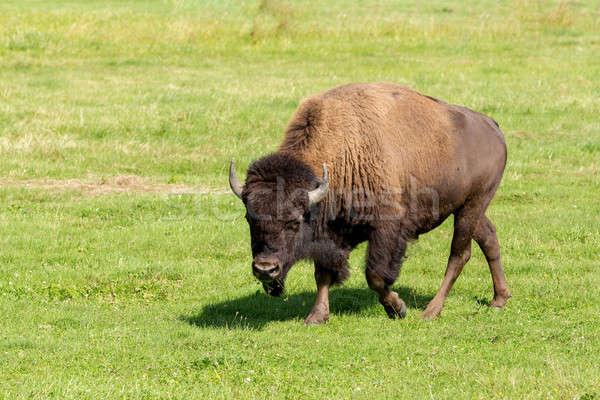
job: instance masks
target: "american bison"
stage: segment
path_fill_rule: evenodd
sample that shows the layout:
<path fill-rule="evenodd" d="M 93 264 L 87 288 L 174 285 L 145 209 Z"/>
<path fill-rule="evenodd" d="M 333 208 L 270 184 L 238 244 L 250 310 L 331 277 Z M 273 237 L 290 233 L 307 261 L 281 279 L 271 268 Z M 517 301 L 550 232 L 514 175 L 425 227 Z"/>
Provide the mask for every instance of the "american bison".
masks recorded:
<path fill-rule="evenodd" d="M 454 229 L 447 269 L 440 289 L 422 313 L 422 318 L 431 319 L 440 314 L 444 301 L 471 254 L 471 239 L 475 240 L 485 254 L 493 280 L 494 296 L 490 306 L 502 308 L 510 296 L 502 266 L 495 228 L 485 212 L 502 178 L 507 156 L 505 141 L 497 123 L 490 117 L 460 106 L 452 105 L 392 83 L 356 83 L 334 88 L 303 100 L 290 121 L 278 151 L 262 158 L 250 165 L 244 186 L 236 177 L 233 158 L 230 165 L 230 187 L 246 206 L 246 218 L 250 227 L 253 274 L 261 281 L 267 293 L 276 296 L 282 293 L 287 273 L 297 260 L 307 258 L 314 260 L 317 291 L 316 302 L 304 323 L 311 325 L 329 320 L 329 286 L 343 282 L 348 276 L 347 260 L 350 252 L 361 242 L 368 241 L 366 264 L 366 279 L 390 318 L 406 316 L 405 302 L 389 287 L 395 282 L 408 242 L 440 225 L 450 214 L 454 214 Z"/>

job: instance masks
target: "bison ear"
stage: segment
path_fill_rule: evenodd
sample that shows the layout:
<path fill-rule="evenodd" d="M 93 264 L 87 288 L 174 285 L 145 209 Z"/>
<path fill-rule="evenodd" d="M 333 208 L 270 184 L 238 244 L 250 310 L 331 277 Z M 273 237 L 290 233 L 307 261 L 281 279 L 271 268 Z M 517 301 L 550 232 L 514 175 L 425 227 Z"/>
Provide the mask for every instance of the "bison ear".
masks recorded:
<path fill-rule="evenodd" d="M 243 186 L 237 177 L 235 172 L 234 159 L 235 158 L 232 158 L 230 163 L 229 174 L 229 183 L 231 188 L 233 192 L 238 198 L 242 199 L 242 194 Z"/>
<path fill-rule="evenodd" d="M 323 176 L 322 180 L 320 184 L 317 188 L 313 190 L 308 192 L 309 202 L 309 206 L 313 206 L 313 205 L 318 203 L 325 198 L 328 192 L 329 186 L 329 182 L 327 168 L 325 162 L 323 165 Z"/>

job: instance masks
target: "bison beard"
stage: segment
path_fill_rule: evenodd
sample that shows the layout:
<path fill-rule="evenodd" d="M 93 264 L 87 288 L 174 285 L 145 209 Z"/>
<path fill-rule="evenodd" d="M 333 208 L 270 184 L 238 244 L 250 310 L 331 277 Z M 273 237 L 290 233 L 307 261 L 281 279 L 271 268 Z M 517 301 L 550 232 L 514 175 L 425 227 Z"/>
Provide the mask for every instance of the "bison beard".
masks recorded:
<path fill-rule="evenodd" d="M 267 293 L 277 296 L 282 293 L 287 272 L 300 258 L 314 259 L 317 296 L 315 304 L 305 323 L 321 323 L 329 319 L 329 286 L 343 282 L 348 276 L 347 260 L 350 252 L 361 242 L 368 241 L 366 276 L 368 286 L 378 294 L 379 300 L 390 318 L 405 317 L 406 305 L 390 287 L 397 278 L 408 242 L 441 224 L 450 214 L 454 214 L 454 233 L 446 273 L 440 289 L 421 315 L 428 320 L 439 315 L 446 297 L 469 257 L 472 238 L 479 244 L 488 262 L 494 286 L 494 297 L 490 306 L 502 308 L 510 296 L 503 270 L 494 226 L 484 214 L 500 182 L 506 161 L 506 147 L 497 123 L 485 115 L 422 95 L 407 88 L 387 83 L 370 84 L 352 84 L 332 89 L 303 101 L 289 124 L 280 150 L 257 161 L 249 167 L 245 186 L 236 177 L 232 162 L 230 168 L 230 185 L 235 194 L 243 200 L 250 229 L 253 260 L 252 269 Z M 324 176 L 320 181 L 315 173 Z"/>

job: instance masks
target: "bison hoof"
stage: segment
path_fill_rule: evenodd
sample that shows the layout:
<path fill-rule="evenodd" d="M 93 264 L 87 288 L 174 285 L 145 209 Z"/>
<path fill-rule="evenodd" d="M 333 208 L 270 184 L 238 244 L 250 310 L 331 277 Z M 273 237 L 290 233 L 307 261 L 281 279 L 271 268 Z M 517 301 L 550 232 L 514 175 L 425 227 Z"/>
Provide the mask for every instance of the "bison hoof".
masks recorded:
<path fill-rule="evenodd" d="M 329 314 L 316 314 L 312 313 L 305 319 L 304 324 L 307 325 L 316 325 L 328 322 L 329 318 Z"/>
<path fill-rule="evenodd" d="M 399 298 L 396 292 L 391 292 L 386 300 L 382 301 L 382 304 L 387 314 L 390 319 L 403 318 L 406 316 L 406 306 L 403 300 Z"/>
<path fill-rule="evenodd" d="M 421 317 L 423 319 L 427 321 L 430 321 L 436 319 L 441 313 L 441 307 L 436 305 L 428 305 L 428 307 L 422 312 Z"/>
<path fill-rule="evenodd" d="M 510 294 L 506 295 L 508 296 L 494 296 L 494 297 L 490 304 L 490 307 L 496 309 L 501 309 L 505 306 L 507 301 L 510 296 Z"/>

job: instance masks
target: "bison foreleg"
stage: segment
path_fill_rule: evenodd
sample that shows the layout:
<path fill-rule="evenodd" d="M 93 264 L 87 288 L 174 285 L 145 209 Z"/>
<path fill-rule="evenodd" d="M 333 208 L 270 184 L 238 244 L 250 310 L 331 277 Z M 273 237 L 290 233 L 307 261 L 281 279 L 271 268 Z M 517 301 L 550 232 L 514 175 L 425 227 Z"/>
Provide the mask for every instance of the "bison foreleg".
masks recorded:
<path fill-rule="evenodd" d="M 393 291 L 391 291 L 382 278 L 374 271 L 367 268 L 366 273 L 366 278 L 370 288 L 378 293 L 380 302 L 383 306 L 390 319 L 400 318 L 404 318 L 406 314 L 406 306 L 402 299 L 400 299 L 397 293 Z"/>
<path fill-rule="evenodd" d="M 332 272 L 315 264 L 315 272 L 314 274 L 317 286 L 317 295 L 316 300 L 311 312 L 305 320 L 304 322 L 306 325 L 313 324 L 320 324 L 329 320 L 329 287 L 331 286 L 333 279 Z"/>
<path fill-rule="evenodd" d="M 395 231 L 383 230 L 373 232 L 369 242 L 367 260 L 366 273 L 366 279 L 369 287 L 377 293 L 381 304 L 390 318 L 404 318 L 406 314 L 406 305 L 396 292 L 390 290 L 389 287 L 393 284 L 397 277 L 401 262 L 406 249 L 406 243 L 402 236 Z"/>

